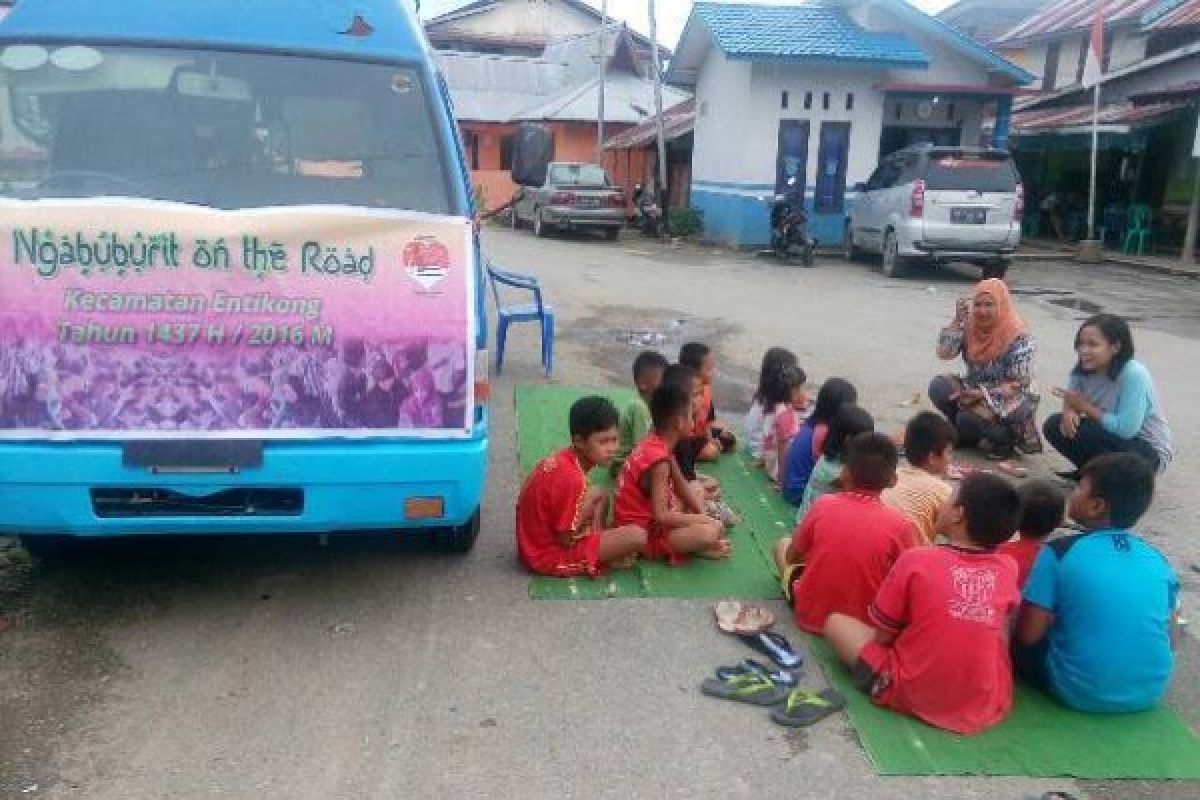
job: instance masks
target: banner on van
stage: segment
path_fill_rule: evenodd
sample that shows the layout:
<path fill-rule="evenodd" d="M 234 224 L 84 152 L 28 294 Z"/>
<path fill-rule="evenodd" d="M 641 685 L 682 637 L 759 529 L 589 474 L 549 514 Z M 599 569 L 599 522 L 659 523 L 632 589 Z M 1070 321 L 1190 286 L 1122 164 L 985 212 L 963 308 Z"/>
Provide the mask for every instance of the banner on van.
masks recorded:
<path fill-rule="evenodd" d="M 221 211 L 154 202 L 43 201 L 3 203 L 0 227 L 0 438 L 112 439 L 289 438 L 386 436 L 463 437 L 471 432 L 473 399 L 474 299 L 469 220 L 428 215 L 315 207 Z"/>

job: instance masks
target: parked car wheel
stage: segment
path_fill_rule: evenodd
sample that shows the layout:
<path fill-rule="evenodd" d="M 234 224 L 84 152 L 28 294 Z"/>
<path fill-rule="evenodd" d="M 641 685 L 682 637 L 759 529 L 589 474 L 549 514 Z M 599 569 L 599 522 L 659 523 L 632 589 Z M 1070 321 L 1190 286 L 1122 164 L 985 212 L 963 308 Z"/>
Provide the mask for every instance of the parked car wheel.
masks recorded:
<path fill-rule="evenodd" d="M 882 252 L 882 271 L 885 276 L 891 278 L 898 278 L 904 274 L 906 264 L 899 252 L 898 240 L 894 231 L 889 229 L 885 234 Z"/>
<path fill-rule="evenodd" d="M 541 211 L 537 209 L 534 210 L 533 225 L 533 229 L 534 235 L 538 238 L 546 238 L 548 235 L 548 231 L 545 226 Z"/>
<path fill-rule="evenodd" d="M 620 230 L 621 229 L 614 227 L 604 229 L 604 236 L 609 241 L 617 241 L 620 234 Z"/>
<path fill-rule="evenodd" d="M 843 254 L 846 261 L 853 262 L 857 262 L 862 258 L 863 252 L 855 243 L 853 237 L 853 229 L 849 219 L 844 225 Z"/>

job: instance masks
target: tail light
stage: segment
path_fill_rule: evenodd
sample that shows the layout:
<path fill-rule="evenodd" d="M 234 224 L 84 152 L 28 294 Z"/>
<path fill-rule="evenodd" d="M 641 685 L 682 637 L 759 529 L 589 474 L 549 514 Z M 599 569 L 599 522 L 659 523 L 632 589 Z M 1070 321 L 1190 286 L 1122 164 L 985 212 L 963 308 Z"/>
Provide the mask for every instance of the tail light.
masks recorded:
<path fill-rule="evenodd" d="M 1023 220 L 1023 215 L 1025 208 L 1025 192 L 1022 184 L 1016 184 L 1014 215 L 1017 221 Z"/>
<path fill-rule="evenodd" d="M 488 405 L 490 398 L 490 366 L 489 351 L 485 349 L 476 350 L 474 370 L 474 403 L 477 408 L 482 408 Z"/>
<path fill-rule="evenodd" d="M 556 205 L 574 205 L 576 201 L 576 195 L 571 192 L 556 192 L 552 198 L 552 203 Z"/>
<path fill-rule="evenodd" d="M 914 182 L 911 197 L 910 216 L 914 218 L 922 218 L 924 213 L 925 205 L 925 184 L 924 180 L 919 179 Z"/>
<path fill-rule="evenodd" d="M 619 208 L 625 206 L 625 199 L 623 193 L 615 193 L 609 196 L 609 206 Z"/>

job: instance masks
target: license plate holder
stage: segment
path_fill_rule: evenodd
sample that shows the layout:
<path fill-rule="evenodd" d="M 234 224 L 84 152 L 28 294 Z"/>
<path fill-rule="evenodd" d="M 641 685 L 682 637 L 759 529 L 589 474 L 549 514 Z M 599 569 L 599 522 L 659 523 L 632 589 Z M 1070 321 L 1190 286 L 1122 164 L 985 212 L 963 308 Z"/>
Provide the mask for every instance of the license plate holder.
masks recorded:
<path fill-rule="evenodd" d="M 987 218 L 987 211 L 984 209 L 970 208 L 951 208 L 951 222 L 955 224 L 966 224 L 981 225 L 986 224 Z"/>

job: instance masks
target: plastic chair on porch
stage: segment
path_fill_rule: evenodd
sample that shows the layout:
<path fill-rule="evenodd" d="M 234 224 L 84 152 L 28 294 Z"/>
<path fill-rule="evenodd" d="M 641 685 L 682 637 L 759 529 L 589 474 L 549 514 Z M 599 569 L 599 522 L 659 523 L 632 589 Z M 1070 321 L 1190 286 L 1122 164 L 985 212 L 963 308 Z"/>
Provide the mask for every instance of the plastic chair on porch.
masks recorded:
<path fill-rule="evenodd" d="M 1151 225 L 1152 219 L 1152 212 L 1149 206 L 1142 204 L 1136 204 L 1129 207 L 1123 251 L 1126 254 L 1145 254 L 1148 242 L 1152 252 L 1155 244 L 1155 235 Z"/>
<path fill-rule="evenodd" d="M 490 261 L 487 268 L 497 311 L 496 354 L 497 374 L 502 371 L 509 324 L 520 322 L 538 322 L 541 329 L 541 362 L 547 378 L 552 374 L 553 366 L 554 314 L 552 308 L 544 303 L 539 282 L 534 276 L 496 268 Z M 532 296 L 532 302 L 510 305 L 503 305 L 500 293 L 501 286 L 528 291 Z"/>

